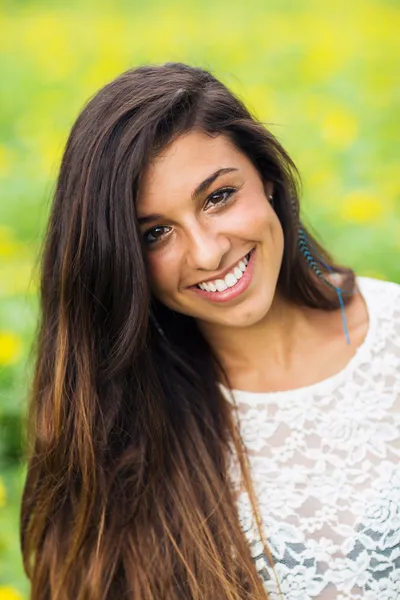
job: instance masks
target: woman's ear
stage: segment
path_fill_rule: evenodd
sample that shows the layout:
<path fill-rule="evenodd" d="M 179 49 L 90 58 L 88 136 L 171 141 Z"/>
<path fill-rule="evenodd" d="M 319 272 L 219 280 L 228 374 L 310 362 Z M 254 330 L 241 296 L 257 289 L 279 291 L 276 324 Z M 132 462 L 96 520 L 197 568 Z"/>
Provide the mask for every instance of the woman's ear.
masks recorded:
<path fill-rule="evenodd" d="M 264 191 L 267 198 L 269 198 L 271 195 L 273 198 L 274 192 L 274 186 L 272 182 L 268 181 L 267 181 L 265 182 L 264 183 Z"/>

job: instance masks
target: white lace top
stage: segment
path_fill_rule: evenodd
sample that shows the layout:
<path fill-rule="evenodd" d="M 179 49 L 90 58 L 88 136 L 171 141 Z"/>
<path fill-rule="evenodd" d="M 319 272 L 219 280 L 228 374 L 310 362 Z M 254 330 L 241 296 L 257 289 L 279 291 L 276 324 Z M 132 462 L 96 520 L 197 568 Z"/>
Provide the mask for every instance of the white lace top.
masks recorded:
<path fill-rule="evenodd" d="M 321 600 L 400 600 L 400 284 L 357 276 L 357 283 L 369 311 L 369 329 L 364 341 L 346 367 L 334 376 L 309 386 L 283 392 L 257 393 L 233 390 L 240 416 L 240 429 L 249 454 L 252 478 L 259 501 L 265 536 L 273 557 L 280 589 L 259 539 L 246 492 L 238 494 L 238 511 L 257 569 L 272 600 L 307 600 L 317 598 Z M 239 471 L 236 461 L 231 462 L 232 485 L 239 485 Z"/>

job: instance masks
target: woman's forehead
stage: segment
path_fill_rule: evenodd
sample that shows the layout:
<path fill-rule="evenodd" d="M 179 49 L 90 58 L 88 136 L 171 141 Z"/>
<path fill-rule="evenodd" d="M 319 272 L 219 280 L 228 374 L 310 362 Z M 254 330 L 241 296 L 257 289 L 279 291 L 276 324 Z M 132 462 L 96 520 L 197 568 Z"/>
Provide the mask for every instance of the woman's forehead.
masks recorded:
<path fill-rule="evenodd" d="M 234 169 L 243 170 L 246 158 L 233 144 L 227 136 L 221 135 L 212 137 L 202 132 L 191 132 L 176 139 L 149 164 L 143 175 L 137 201 L 137 206 L 150 203 L 154 195 L 159 198 L 161 189 L 163 194 L 173 195 L 178 194 L 191 195 L 197 186 L 214 172 L 220 169 Z"/>

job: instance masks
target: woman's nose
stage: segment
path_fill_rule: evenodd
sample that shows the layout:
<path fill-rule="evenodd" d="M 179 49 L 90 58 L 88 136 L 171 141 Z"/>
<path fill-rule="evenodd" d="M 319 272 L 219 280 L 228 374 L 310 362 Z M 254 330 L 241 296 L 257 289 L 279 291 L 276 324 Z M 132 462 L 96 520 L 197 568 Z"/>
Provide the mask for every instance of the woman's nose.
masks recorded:
<path fill-rule="evenodd" d="M 230 243 L 229 238 L 225 235 L 199 226 L 194 229 L 192 229 L 188 237 L 189 243 L 187 259 L 189 266 L 194 269 L 200 269 L 213 271 L 218 269 L 221 262 L 224 256 L 230 249 Z"/>

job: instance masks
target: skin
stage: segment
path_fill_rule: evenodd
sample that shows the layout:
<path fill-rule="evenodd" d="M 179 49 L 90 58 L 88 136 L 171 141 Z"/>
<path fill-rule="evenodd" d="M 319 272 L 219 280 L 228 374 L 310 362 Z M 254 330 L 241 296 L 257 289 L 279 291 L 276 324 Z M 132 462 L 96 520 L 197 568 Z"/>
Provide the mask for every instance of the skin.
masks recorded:
<path fill-rule="evenodd" d="M 327 312 L 322 310 L 299 307 L 284 300 L 277 292 L 276 287 L 282 260 L 284 243 L 282 227 L 268 199 L 268 195 L 273 193 L 273 183 L 264 183 L 250 160 L 223 135 L 211 136 L 199 131 L 192 131 L 176 140 L 149 165 L 143 177 L 137 200 L 137 214 L 140 221 L 154 213 L 160 215 L 140 225 L 146 249 L 146 258 L 153 294 L 169 308 L 194 318 L 224 365 L 234 388 L 252 391 L 270 391 L 307 385 L 333 374 L 344 367 L 365 335 L 369 324 L 365 302 L 357 292 L 345 312 L 352 345 L 346 345 L 340 311 Z M 201 297 L 189 287 L 210 278 L 217 279 L 219 274 L 247 254 L 252 248 L 256 248 L 253 277 L 249 287 L 235 299 L 222 303 L 215 303 Z M 221 175 L 194 201 L 191 196 L 194 188 L 220 168 L 234 168 L 232 172 Z M 233 188 L 237 190 L 230 196 L 220 188 Z"/>

